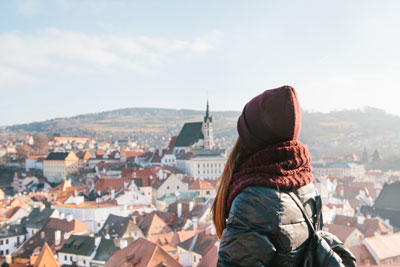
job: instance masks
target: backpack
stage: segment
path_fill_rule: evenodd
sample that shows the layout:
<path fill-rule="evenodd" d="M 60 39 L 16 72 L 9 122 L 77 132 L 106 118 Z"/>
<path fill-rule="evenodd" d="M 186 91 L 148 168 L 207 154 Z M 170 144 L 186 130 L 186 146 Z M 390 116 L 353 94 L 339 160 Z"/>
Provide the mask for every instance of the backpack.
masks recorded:
<path fill-rule="evenodd" d="M 288 192 L 289 195 L 300 209 L 306 222 L 313 233 L 309 241 L 307 249 L 304 256 L 304 266 L 309 267 L 356 267 L 356 259 L 350 250 L 347 249 L 337 236 L 322 230 L 317 230 L 311 219 L 305 210 L 303 205 L 297 195 L 292 192 Z M 317 196 L 317 202 L 321 202 L 320 196 Z"/>

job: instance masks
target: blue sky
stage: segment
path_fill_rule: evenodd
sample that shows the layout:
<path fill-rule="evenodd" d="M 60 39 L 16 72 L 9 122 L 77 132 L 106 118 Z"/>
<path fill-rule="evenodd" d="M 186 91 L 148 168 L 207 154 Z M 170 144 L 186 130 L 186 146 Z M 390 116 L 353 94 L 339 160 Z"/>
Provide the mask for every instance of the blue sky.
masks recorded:
<path fill-rule="evenodd" d="M 241 110 L 245 103 L 264 90 L 286 84 L 292 85 L 298 90 L 302 107 L 307 110 L 327 112 L 333 110 L 359 108 L 370 106 L 381 108 L 393 114 L 400 115 L 399 95 L 400 85 L 400 1 L 371 1 L 367 0 L 341 1 L 198 1 L 46 0 L 0 1 L 0 126 L 128 107 L 150 107 L 204 109 L 208 93 L 211 110 Z"/>

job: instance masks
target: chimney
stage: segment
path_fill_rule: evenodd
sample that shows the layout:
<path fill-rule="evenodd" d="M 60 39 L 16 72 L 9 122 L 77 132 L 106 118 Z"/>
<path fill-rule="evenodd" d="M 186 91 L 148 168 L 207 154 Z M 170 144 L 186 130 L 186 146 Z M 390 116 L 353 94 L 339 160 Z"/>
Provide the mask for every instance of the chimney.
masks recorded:
<path fill-rule="evenodd" d="M 95 243 L 96 249 L 98 247 L 101 241 L 101 237 L 96 237 L 95 239 Z"/>
<path fill-rule="evenodd" d="M 136 216 L 132 216 L 132 220 L 134 224 L 137 224 Z"/>
<path fill-rule="evenodd" d="M 56 246 L 60 245 L 61 241 L 61 232 L 60 230 L 56 230 L 55 233 L 55 244 Z"/>
<path fill-rule="evenodd" d="M 162 149 L 159 149 L 158 151 L 159 153 L 160 158 L 162 155 Z"/>
<path fill-rule="evenodd" d="M 42 231 L 41 234 L 41 239 L 44 239 L 45 237 L 45 232 Z"/>
<path fill-rule="evenodd" d="M 74 190 L 74 196 L 77 197 L 78 195 L 78 191 L 76 190 Z"/>
<path fill-rule="evenodd" d="M 65 215 L 62 211 L 59 215 L 59 219 L 65 219 Z"/>
<path fill-rule="evenodd" d="M 193 224 L 193 230 L 197 230 L 198 228 L 198 219 L 195 217 L 192 218 Z"/>
<path fill-rule="evenodd" d="M 74 201 L 76 205 L 80 205 L 83 201 L 83 197 L 79 196 L 76 196 L 74 199 Z"/>
<path fill-rule="evenodd" d="M 126 247 L 127 247 L 128 243 L 127 245 L 127 240 L 123 239 L 120 239 L 120 249 L 122 249 Z"/>
<path fill-rule="evenodd" d="M 70 222 L 73 220 L 73 215 L 72 214 L 68 214 L 66 217 L 66 219 L 69 223 Z"/>
<path fill-rule="evenodd" d="M 194 206 L 194 202 L 192 201 L 190 201 L 189 204 L 189 211 L 191 212 L 192 211 Z"/>
<path fill-rule="evenodd" d="M 111 189 L 111 199 L 114 199 L 115 197 L 115 189 Z"/>
<path fill-rule="evenodd" d="M 211 227 L 211 235 L 216 235 L 216 230 L 214 224 L 212 224 Z"/>
<path fill-rule="evenodd" d="M 101 198 L 97 197 L 96 200 L 96 202 L 97 204 L 101 202 Z"/>
<path fill-rule="evenodd" d="M 365 218 L 362 216 L 357 216 L 357 221 L 358 225 L 362 225 L 364 222 Z"/>
<path fill-rule="evenodd" d="M 177 216 L 180 217 L 182 216 L 182 203 L 178 203 L 177 206 Z"/>

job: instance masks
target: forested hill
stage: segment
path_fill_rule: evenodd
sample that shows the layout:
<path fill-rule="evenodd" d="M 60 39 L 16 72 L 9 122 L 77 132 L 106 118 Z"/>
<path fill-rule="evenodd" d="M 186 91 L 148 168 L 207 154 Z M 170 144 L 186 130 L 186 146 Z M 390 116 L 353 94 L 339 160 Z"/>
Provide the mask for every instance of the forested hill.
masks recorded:
<path fill-rule="evenodd" d="M 117 110 L 81 115 L 68 118 L 60 118 L 39 122 L 4 127 L 0 129 L 3 134 L 7 133 L 22 134 L 26 133 L 45 132 L 49 134 L 55 133 L 68 136 L 82 136 L 93 137 L 113 135 L 119 137 L 128 136 L 134 133 L 155 133 L 169 136 L 177 134 L 185 122 L 198 121 L 203 119 L 204 111 L 151 108 L 127 108 Z M 367 107 L 362 110 L 345 110 L 326 113 L 320 113 L 303 111 L 303 119 L 301 140 L 307 144 L 333 142 L 339 142 L 360 149 L 364 146 L 374 149 L 374 147 L 381 146 L 383 150 L 388 144 L 396 151 L 400 134 L 400 117 L 387 114 L 383 110 Z M 218 136 L 231 136 L 236 134 L 236 121 L 241 112 L 237 111 L 212 111 L 214 134 Z"/>

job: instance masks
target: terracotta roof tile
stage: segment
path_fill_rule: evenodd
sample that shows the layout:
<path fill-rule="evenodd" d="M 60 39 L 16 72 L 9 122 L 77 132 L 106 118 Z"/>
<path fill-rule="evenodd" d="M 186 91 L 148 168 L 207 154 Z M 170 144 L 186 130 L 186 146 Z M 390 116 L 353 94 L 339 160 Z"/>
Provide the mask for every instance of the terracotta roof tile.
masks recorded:
<path fill-rule="evenodd" d="M 366 219 L 363 224 L 360 228 L 360 230 L 366 237 L 373 236 L 375 235 L 375 232 L 382 234 L 388 234 L 390 231 L 390 229 L 385 225 L 383 223 L 380 219 L 374 218 L 370 218 L 372 219 Z"/>
<path fill-rule="evenodd" d="M 381 236 L 366 237 L 364 240 L 364 244 L 368 247 L 370 251 L 376 255 L 380 260 L 382 260 L 394 257 L 399 257 L 400 255 L 400 233 L 394 233 L 396 234 L 380 235 Z"/>
<path fill-rule="evenodd" d="M 46 242 L 45 243 L 40 254 L 36 259 L 34 263 L 31 262 L 32 265 L 33 263 L 33 267 L 45 267 L 47 266 L 58 267 L 59 265 L 58 261 L 55 256 Z"/>
<path fill-rule="evenodd" d="M 336 215 L 335 216 L 333 223 L 333 224 L 338 225 L 342 225 L 354 227 L 358 227 L 358 224 L 357 217 L 352 216 L 338 215 L 340 214 Z"/>
<path fill-rule="evenodd" d="M 324 229 L 325 229 L 329 232 L 335 235 L 343 242 L 347 241 L 346 240 L 357 228 L 349 226 L 333 224 L 328 224 L 324 225 Z"/>
<path fill-rule="evenodd" d="M 158 234 L 164 232 L 172 232 L 172 230 L 165 221 L 160 218 L 157 214 L 153 212 L 154 213 L 145 213 L 144 215 L 140 216 L 136 216 L 136 220 L 137 224 L 144 234 L 146 236 L 154 234 Z"/>
<path fill-rule="evenodd" d="M 363 245 L 358 245 L 349 247 L 350 251 L 353 253 L 356 258 L 356 261 L 358 265 L 376 265 L 376 263 L 373 257 L 364 245 L 362 244 Z"/>
<path fill-rule="evenodd" d="M 207 182 L 199 178 L 196 179 L 196 180 L 189 185 L 189 190 L 201 190 L 214 189 L 214 186 Z"/>
<path fill-rule="evenodd" d="M 153 181 L 155 180 L 157 176 L 155 172 L 150 168 L 123 168 L 122 171 L 121 175 L 122 177 L 127 179 L 134 178 L 149 178 Z"/>
<path fill-rule="evenodd" d="M 193 251 L 200 255 L 204 256 L 208 250 L 212 248 L 218 239 L 216 235 L 211 235 L 208 230 L 205 230 L 201 232 L 183 242 L 178 244 L 178 246 L 188 251 Z"/>
<path fill-rule="evenodd" d="M 217 265 L 218 257 L 219 241 L 216 241 L 213 247 L 210 248 L 204 255 L 201 259 L 197 267 L 206 267 L 215 266 Z"/>
<path fill-rule="evenodd" d="M 160 266 L 181 267 L 181 265 L 166 252 L 158 245 L 151 242 L 143 238 L 139 238 L 125 248 L 118 251 L 114 253 L 112 257 L 105 263 L 104 267 L 112 267 L 116 266 L 123 267 L 135 266 L 139 267 L 156 266 Z"/>
<path fill-rule="evenodd" d="M 126 181 L 126 179 L 122 178 L 102 178 L 96 182 L 94 188 L 95 192 L 97 192 L 99 191 L 103 193 L 107 192 L 111 192 L 112 188 L 116 192 L 120 191 L 120 190 L 124 189 Z"/>
<path fill-rule="evenodd" d="M 56 230 L 60 230 L 67 233 L 71 232 L 78 233 L 84 232 L 91 231 L 91 229 L 80 221 L 75 219 L 69 221 L 66 219 L 50 218 L 49 222 L 48 223 L 45 227 L 48 229 Z"/>

